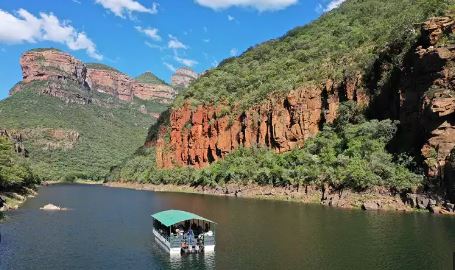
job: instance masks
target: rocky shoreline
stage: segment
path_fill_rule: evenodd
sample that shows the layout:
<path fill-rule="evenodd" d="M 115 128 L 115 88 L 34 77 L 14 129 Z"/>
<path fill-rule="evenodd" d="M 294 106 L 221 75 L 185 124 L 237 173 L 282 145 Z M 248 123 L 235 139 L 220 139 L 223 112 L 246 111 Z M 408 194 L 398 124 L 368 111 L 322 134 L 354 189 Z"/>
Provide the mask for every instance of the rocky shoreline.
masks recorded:
<path fill-rule="evenodd" d="M 12 191 L 1 191 L 0 194 L 0 220 L 3 215 L 4 212 L 18 209 L 28 198 L 32 198 L 36 196 L 37 194 L 37 186 L 32 186 L 34 187 L 22 187 L 21 189 Z"/>
<path fill-rule="evenodd" d="M 355 192 L 351 190 L 340 190 L 336 191 L 332 190 L 328 187 L 319 188 L 314 186 L 288 187 L 261 186 L 254 184 L 247 185 L 229 184 L 224 186 L 212 187 L 167 184 L 167 185 L 146 184 L 131 182 L 109 182 L 105 183 L 89 181 L 79 181 L 74 184 L 102 184 L 108 187 L 159 192 L 173 192 L 190 193 L 243 198 L 289 201 L 303 203 L 320 204 L 330 207 L 334 207 L 348 209 L 360 209 L 370 211 L 429 212 L 434 214 L 449 215 L 455 216 L 455 205 L 441 199 L 434 195 L 409 193 L 405 194 L 393 193 L 384 188 L 377 188 L 362 192 Z M 0 220 L 4 212 L 17 209 L 29 198 L 34 198 L 37 194 L 37 186 L 32 187 L 25 187 L 20 190 L 7 192 L 0 192 Z M 42 186 L 60 184 L 63 182 L 52 181 L 50 182 L 43 182 Z"/>
<path fill-rule="evenodd" d="M 159 192 L 176 192 L 189 193 L 246 198 L 263 199 L 287 201 L 306 203 L 321 204 L 330 207 L 335 207 L 349 209 L 358 209 L 374 211 L 378 211 L 382 210 L 389 211 L 411 212 L 416 211 L 428 212 L 436 214 L 451 215 L 455 215 L 455 205 L 432 196 L 424 194 L 394 194 L 388 190 L 383 188 L 378 188 L 363 192 L 354 192 L 350 190 L 334 191 L 327 187 L 321 189 L 313 186 L 309 186 L 297 188 L 293 187 L 279 187 L 252 185 L 242 186 L 244 185 L 231 184 L 221 187 L 210 187 L 183 185 L 165 185 L 145 184 L 129 182 L 106 182 L 104 186 L 119 188 L 123 188 Z"/>

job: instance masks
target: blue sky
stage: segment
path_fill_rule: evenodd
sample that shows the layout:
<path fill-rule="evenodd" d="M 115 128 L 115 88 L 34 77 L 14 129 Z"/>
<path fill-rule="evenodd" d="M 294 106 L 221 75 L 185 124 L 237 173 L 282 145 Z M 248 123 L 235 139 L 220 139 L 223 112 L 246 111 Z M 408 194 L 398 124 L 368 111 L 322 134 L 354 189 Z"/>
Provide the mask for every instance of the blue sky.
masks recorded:
<path fill-rule="evenodd" d="M 212 68 L 225 58 L 237 55 L 253 45 L 281 36 L 294 27 L 304 25 L 320 16 L 323 12 L 336 7 L 345 0 L 109 0 L 0 0 L 0 99 L 7 97 L 9 89 L 22 78 L 19 63 L 20 55 L 27 50 L 39 47 L 55 47 L 70 53 L 85 62 L 100 62 L 114 67 L 131 76 L 136 76 L 146 71 L 151 71 L 168 82 L 174 69 L 186 65 L 199 72 Z"/>

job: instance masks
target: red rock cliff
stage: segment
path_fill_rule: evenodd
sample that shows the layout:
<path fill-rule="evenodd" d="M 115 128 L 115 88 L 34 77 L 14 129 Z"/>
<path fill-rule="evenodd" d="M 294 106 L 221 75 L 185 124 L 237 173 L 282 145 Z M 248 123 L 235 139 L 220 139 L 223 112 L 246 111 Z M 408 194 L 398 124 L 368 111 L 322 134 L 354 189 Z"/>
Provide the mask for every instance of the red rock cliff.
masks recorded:
<path fill-rule="evenodd" d="M 124 101 L 131 101 L 135 97 L 144 100 L 154 100 L 162 103 L 169 104 L 175 97 L 177 93 L 172 87 L 162 84 L 141 83 L 122 73 L 111 69 L 90 68 L 90 66 L 87 70 L 87 82 L 91 89 L 103 93 L 109 94 L 115 96 Z"/>
<path fill-rule="evenodd" d="M 170 118 L 170 140 L 166 141 L 164 134 L 169 130 L 163 129 L 160 138 L 156 141 L 157 161 L 159 167 L 169 167 L 187 165 L 202 167 L 224 156 L 239 147 L 264 146 L 273 149 L 277 152 L 283 152 L 302 145 L 306 139 L 317 134 L 321 125 L 326 122 L 332 122 L 335 118 L 341 96 L 350 100 L 354 100 L 363 105 L 368 103 L 368 98 L 364 91 L 358 87 L 359 78 L 338 84 L 334 84 L 330 79 L 325 85 L 303 88 L 295 90 L 283 97 L 273 96 L 263 103 L 235 116 L 227 115 L 223 106 L 200 106 L 194 111 L 188 106 L 172 111 Z"/>
<path fill-rule="evenodd" d="M 141 83 L 130 77 L 116 70 L 100 64 L 90 65 L 86 65 L 69 54 L 53 49 L 39 49 L 26 52 L 21 57 L 20 62 L 23 73 L 23 79 L 22 83 L 12 89 L 10 95 L 23 90 L 23 85 L 34 81 L 40 81 L 47 84 L 43 89 L 43 93 L 63 99 L 68 102 L 74 102 L 84 104 L 90 102 L 89 91 L 96 91 L 112 95 L 124 101 L 132 101 L 134 97 L 144 100 L 153 100 L 160 103 L 169 104 L 175 97 L 177 93 L 173 88 L 164 84 L 154 83 Z M 74 85 L 77 90 L 82 90 L 82 93 L 68 93 L 67 89 L 61 85 L 62 83 Z"/>
<path fill-rule="evenodd" d="M 284 152 L 303 144 L 307 138 L 314 136 L 319 130 L 323 123 L 331 123 L 335 118 L 340 102 L 344 100 L 353 100 L 362 105 L 367 106 L 371 105 L 369 93 L 362 86 L 362 77 L 358 76 L 336 84 L 329 79 L 325 85 L 316 85 L 312 87 L 303 87 L 283 96 L 272 96 L 261 104 L 241 113 L 233 115 L 222 106 L 200 106 L 194 109 L 186 105 L 171 112 L 168 127 L 162 126 L 157 139 L 153 141 L 147 141 L 146 146 L 156 145 L 156 162 L 159 167 L 189 166 L 202 167 L 221 158 L 240 146 L 250 147 L 255 145 L 268 147 L 278 152 Z M 395 118 L 401 119 L 403 137 L 420 149 L 427 160 L 433 155 L 435 166 L 429 166 L 428 175 L 439 176 L 446 159 L 455 144 L 455 94 L 454 60 L 455 46 L 437 45 L 443 34 L 454 30 L 454 22 L 449 18 L 435 18 L 425 23 L 422 28 L 422 46 L 416 46 L 407 66 L 403 69 L 402 78 L 393 90 L 390 100 L 384 100 L 381 105 L 388 110 L 396 112 Z M 398 98 L 397 102 L 393 101 L 394 96 Z"/>
<path fill-rule="evenodd" d="M 82 62 L 68 54 L 54 49 L 50 49 L 46 50 L 40 50 L 30 51 L 23 54 L 20 60 L 20 64 L 22 69 L 23 79 L 24 82 L 29 82 L 35 80 L 46 80 L 54 78 L 63 78 L 77 80 L 80 84 L 84 83 L 86 76 L 86 67 Z"/>

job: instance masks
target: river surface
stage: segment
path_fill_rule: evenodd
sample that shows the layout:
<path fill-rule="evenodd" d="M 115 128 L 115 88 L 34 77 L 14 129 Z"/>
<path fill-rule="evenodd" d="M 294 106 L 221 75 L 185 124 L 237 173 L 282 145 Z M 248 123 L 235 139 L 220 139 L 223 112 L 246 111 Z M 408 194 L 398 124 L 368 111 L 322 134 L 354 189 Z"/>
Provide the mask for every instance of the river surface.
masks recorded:
<path fill-rule="evenodd" d="M 232 269 L 453 269 L 452 262 L 455 245 L 455 218 L 431 215 L 424 213 L 364 212 L 357 210 L 342 210 L 313 205 L 286 202 L 231 198 L 179 193 L 159 193 L 83 185 L 56 185 L 41 188 L 37 197 L 29 200 L 18 210 L 10 213 L 1 224 L 0 269 Z M 151 213 L 167 209 L 180 209 L 194 212 L 218 222 L 216 239 L 217 244 L 215 253 L 209 254 L 171 257 L 158 246 L 153 237 Z M 45 212 L 38 209 L 47 203 L 51 203 L 69 208 L 67 212 Z"/>

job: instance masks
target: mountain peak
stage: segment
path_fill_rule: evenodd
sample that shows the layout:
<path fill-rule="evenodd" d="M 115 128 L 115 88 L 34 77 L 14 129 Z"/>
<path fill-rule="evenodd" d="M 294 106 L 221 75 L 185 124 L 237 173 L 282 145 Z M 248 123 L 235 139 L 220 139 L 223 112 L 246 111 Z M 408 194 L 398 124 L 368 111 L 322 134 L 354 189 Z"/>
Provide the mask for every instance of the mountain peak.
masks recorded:
<path fill-rule="evenodd" d="M 185 66 L 176 70 L 176 71 L 172 77 L 171 82 L 172 80 L 172 85 L 178 87 L 182 87 L 186 88 L 194 81 L 200 76 L 194 71 L 190 68 L 186 66 Z"/>
<path fill-rule="evenodd" d="M 135 80 L 138 82 L 148 84 L 166 84 L 166 82 L 159 78 L 150 71 L 146 71 L 146 72 L 136 77 Z"/>

